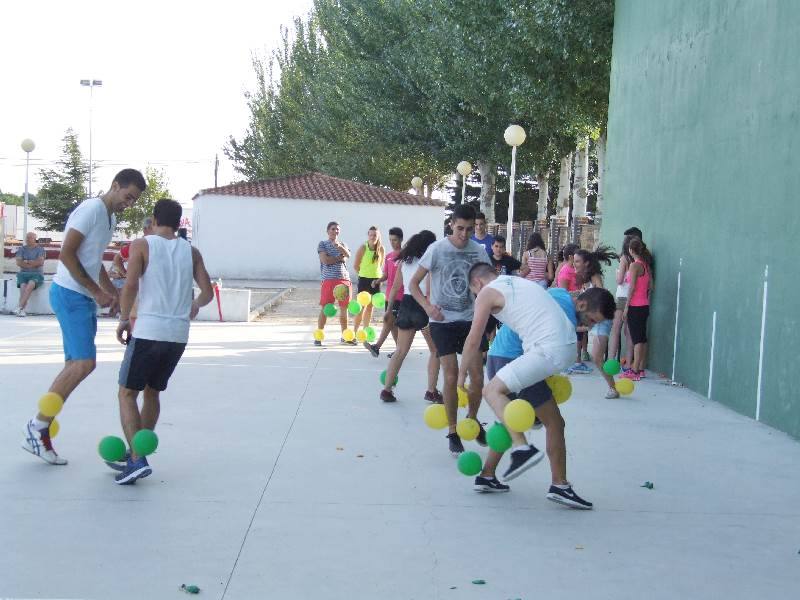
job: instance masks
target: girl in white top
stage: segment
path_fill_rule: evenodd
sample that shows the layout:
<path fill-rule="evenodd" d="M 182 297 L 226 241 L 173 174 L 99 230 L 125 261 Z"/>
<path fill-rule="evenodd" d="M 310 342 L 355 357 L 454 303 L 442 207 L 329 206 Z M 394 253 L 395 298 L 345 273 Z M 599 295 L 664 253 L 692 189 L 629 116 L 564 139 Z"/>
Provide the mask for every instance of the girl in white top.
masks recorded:
<path fill-rule="evenodd" d="M 621 337 L 624 328 L 626 342 L 625 347 L 627 360 L 622 362 L 630 366 L 632 360 L 632 345 L 629 333 L 622 317 L 629 295 L 628 286 L 625 281 L 628 268 L 633 261 L 628 249 L 632 236 L 625 236 L 619 260 L 619 266 L 616 272 L 617 287 L 616 292 L 616 308 L 609 338 L 608 353 L 609 358 L 616 358 L 620 355 Z"/>

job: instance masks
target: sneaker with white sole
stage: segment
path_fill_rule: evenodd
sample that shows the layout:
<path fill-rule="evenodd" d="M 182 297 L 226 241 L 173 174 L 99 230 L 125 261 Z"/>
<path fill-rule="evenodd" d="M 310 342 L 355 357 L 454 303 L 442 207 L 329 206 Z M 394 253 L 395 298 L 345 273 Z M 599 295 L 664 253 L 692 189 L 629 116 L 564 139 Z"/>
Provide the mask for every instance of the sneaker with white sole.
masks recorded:
<path fill-rule="evenodd" d="M 119 461 L 110 461 L 104 460 L 104 463 L 110 468 L 116 471 L 121 472 L 126 469 L 127 463 L 130 459 L 130 451 L 127 451 L 124 457 Z"/>
<path fill-rule="evenodd" d="M 589 510 L 593 508 L 593 504 L 579 497 L 574 491 L 571 486 L 565 489 L 560 488 L 552 484 L 547 495 L 547 499 L 552 501 L 569 507 L 578 509 Z"/>
<path fill-rule="evenodd" d="M 146 457 L 141 457 L 135 461 L 133 461 L 129 458 L 126 464 L 125 470 L 119 473 L 115 478 L 115 482 L 120 485 L 132 485 L 139 479 L 148 476 L 153 472 L 147 461 Z"/>
<path fill-rule="evenodd" d="M 615 389 L 609 389 L 605 395 L 605 399 L 616 399 L 620 398 L 620 396 L 619 392 Z"/>
<path fill-rule="evenodd" d="M 457 433 L 451 433 L 446 436 L 448 440 L 449 444 L 449 449 L 452 454 L 457 457 L 464 452 L 464 447 L 462 441 Z"/>
<path fill-rule="evenodd" d="M 25 310 L 21 308 L 18 308 L 18 309 L 14 311 L 14 314 L 19 317 L 26 317 L 27 315 Z"/>
<path fill-rule="evenodd" d="M 592 368 L 591 368 L 584 363 L 583 362 L 575 363 L 575 364 L 567 370 L 567 374 L 588 374 L 592 372 Z"/>
<path fill-rule="evenodd" d="M 364 348 L 366 348 L 374 358 L 378 358 L 380 354 L 380 352 L 379 348 L 375 345 L 369 343 L 368 341 L 364 341 L 363 344 Z"/>
<path fill-rule="evenodd" d="M 544 453 L 540 451 L 533 445 L 529 445 L 524 449 L 520 449 L 510 452 L 511 464 L 501 478 L 504 483 L 517 477 L 540 462 L 544 458 Z"/>
<path fill-rule="evenodd" d="M 510 491 L 510 487 L 502 483 L 495 477 L 490 478 L 486 477 L 478 476 L 475 479 L 473 488 L 476 492 L 487 493 L 491 493 L 506 492 Z"/>
<path fill-rule="evenodd" d="M 65 465 L 69 462 L 54 451 L 48 429 L 37 430 L 31 420 L 26 425 L 25 432 L 25 438 L 22 444 L 23 449 L 40 458 L 46 462 L 53 465 Z"/>

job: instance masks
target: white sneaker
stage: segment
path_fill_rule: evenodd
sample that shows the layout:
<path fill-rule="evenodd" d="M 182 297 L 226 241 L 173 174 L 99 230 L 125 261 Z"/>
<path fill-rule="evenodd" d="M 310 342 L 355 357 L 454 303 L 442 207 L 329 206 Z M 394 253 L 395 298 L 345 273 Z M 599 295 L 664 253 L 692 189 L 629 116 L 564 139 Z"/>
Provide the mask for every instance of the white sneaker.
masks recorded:
<path fill-rule="evenodd" d="M 620 398 L 620 396 L 619 392 L 615 389 L 609 389 L 605 395 L 605 399 L 616 399 Z"/>
<path fill-rule="evenodd" d="M 45 429 L 44 433 L 36 429 L 32 421 L 28 421 L 25 431 L 26 437 L 21 445 L 23 449 L 40 458 L 46 462 L 53 465 L 65 465 L 69 462 L 57 454 L 53 448 L 49 434 Z"/>
<path fill-rule="evenodd" d="M 18 308 L 14 313 L 16 316 L 21 317 L 26 317 L 27 315 L 25 310 L 21 308 Z"/>

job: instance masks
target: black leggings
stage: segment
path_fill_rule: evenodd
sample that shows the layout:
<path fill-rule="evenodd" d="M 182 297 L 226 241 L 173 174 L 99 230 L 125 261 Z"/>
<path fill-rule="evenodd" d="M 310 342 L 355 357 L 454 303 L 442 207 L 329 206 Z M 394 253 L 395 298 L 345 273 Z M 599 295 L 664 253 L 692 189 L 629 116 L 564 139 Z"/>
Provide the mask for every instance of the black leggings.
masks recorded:
<path fill-rule="evenodd" d="M 647 322 L 649 315 L 649 306 L 628 306 L 628 313 L 627 318 L 628 326 L 632 341 L 634 345 L 643 343 L 647 343 Z"/>

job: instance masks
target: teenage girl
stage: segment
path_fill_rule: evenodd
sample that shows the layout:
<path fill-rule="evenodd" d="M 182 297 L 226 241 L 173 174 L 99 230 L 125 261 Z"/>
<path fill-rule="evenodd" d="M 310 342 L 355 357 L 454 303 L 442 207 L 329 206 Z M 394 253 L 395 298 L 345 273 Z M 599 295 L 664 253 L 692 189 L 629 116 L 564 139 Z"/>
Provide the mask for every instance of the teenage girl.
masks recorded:
<path fill-rule="evenodd" d="M 577 281 L 577 275 L 574 266 L 574 254 L 580 248 L 575 244 L 566 244 L 562 250 L 563 261 L 559 266 L 556 276 L 556 285 L 567 290 L 570 293 L 581 291 Z"/>
<path fill-rule="evenodd" d="M 533 232 L 528 240 L 527 248 L 522 257 L 522 265 L 520 269 L 520 275 L 538 284 L 542 287 L 546 289 L 551 281 L 553 281 L 553 265 L 548 257 L 542 236 L 537 232 Z"/>
<path fill-rule="evenodd" d="M 623 313 L 623 317 L 627 322 L 632 340 L 634 353 L 632 366 L 630 371 L 626 371 L 622 376 L 637 381 L 644 376 L 644 366 L 647 354 L 647 341 L 646 328 L 649 315 L 650 294 L 652 286 L 652 279 L 649 265 L 650 261 L 650 256 L 645 244 L 638 238 L 633 238 L 629 245 L 629 252 L 633 260 L 627 272 L 626 279 L 629 286 L 629 301 Z"/>
<path fill-rule="evenodd" d="M 357 250 L 354 264 L 358 270 L 358 292 L 366 292 L 373 294 L 379 291 L 380 281 L 382 274 L 382 267 L 385 255 L 385 250 L 381 242 L 381 235 L 377 227 L 373 226 L 368 229 L 368 240 Z M 354 323 L 354 332 L 358 332 L 360 326 L 370 326 L 373 306 L 370 302 L 360 313 L 355 316 Z"/>
<path fill-rule="evenodd" d="M 630 365 L 632 361 L 632 345 L 627 327 L 622 318 L 623 312 L 627 304 L 629 291 L 626 279 L 628 269 L 633 260 L 629 253 L 629 242 L 634 237 L 629 235 L 624 238 L 619 260 L 619 264 L 616 274 L 617 287 L 616 292 L 616 309 L 609 341 L 609 358 L 620 358 L 621 338 L 624 331 L 625 339 L 625 358 L 622 362 L 626 365 Z"/>
<path fill-rule="evenodd" d="M 444 399 L 436 387 L 440 368 L 440 361 L 428 328 L 429 319 L 425 311 L 410 294 L 410 281 L 418 269 L 419 260 L 431 244 L 436 241 L 435 235 L 426 229 L 410 237 L 396 259 L 403 277 L 397 276 L 387 297 L 391 299 L 391 304 L 396 303 L 395 296 L 402 285 L 406 293 L 400 303 L 395 323 L 398 329 L 397 345 L 387 368 L 384 388 L 380 394 L 380 399 L 385 402 L 396 402 L 392 389 L 393 384 L 415 337 L 416 331 L 421 331 L 430 351 L 428 363 L 428 379 L 425 399 L 431 402 L 442 403 Z M 423 294 L 427 295 L 430 277 L 426 277 L 420 284 Z M 387 313 L 392 312 L 387 308 Z"/>

